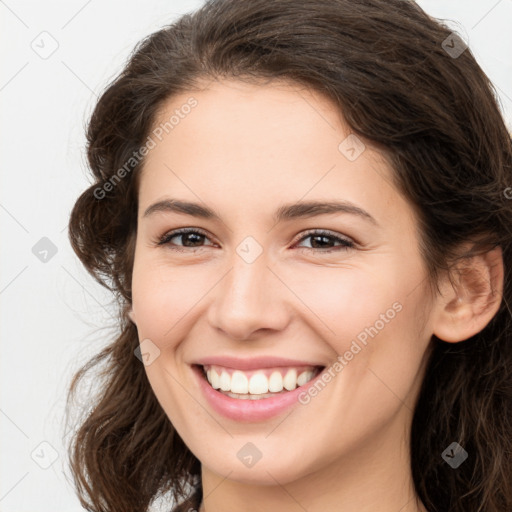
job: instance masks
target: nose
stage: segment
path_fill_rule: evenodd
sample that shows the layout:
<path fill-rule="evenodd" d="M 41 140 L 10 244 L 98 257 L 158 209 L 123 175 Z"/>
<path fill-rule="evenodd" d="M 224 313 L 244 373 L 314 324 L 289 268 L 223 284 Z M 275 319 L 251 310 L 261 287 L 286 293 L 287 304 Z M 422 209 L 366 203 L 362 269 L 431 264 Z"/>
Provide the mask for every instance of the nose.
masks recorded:
<path fill-rule="evenodd" d="M 232 259 L 232 266 L 225 276 L 212 291 L 213 295 L 208 314 L 209 323 L 214 328 L 221 331 L 227 337 L 238 340 L 253 339 L 265 331 L 278 331 L 284 329 L 290 320 L 290 309 L 286 299 L 286 287 L 269 267 L 264 252 L 254 262 L 248 263 L 235 253 Z"/>

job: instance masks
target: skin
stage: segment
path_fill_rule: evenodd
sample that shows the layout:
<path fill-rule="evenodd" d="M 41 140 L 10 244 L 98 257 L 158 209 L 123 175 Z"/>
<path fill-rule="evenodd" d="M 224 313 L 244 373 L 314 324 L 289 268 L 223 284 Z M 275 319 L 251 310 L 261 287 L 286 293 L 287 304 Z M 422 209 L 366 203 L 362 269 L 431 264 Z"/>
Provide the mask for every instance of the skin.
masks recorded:
<path fill-rule="evenodd" d="M 391 183 L 392 171 L 381 154 L 368 144 L 358 158 L 351 162 L 337 147 L 351 132 L 328 99 L 315 92 L 284 83 L 258 85 L 222 79 L 202 91 L 177 95 L 167 101 L 154 126 L 167 119 L 192 96 L 199 102 L 147 155 L 140 181 L 138 227 L 133 274 L 133 306 L 130 317 L 137 326 L 140 340 L 149 339 L 161 352 L 146 369 L 148 379 L 162 407 L 190 450 L 201 461 L 204 499 L 201 509 L 209 512 L 260 511 L 416 512 L 425 510 L 415 493 L 410 470 L 409 438 L 411 421 L 433 333 L 448 342 L 462 341 L 485 327 L 497 310 L 500 297 L 491 300 L 491 287 L 499 297 L 503 274 L 499 248 L 472 261 L 471 282 L 481 278 L 481 287 L 466 286 L 462 279 L 457 288 L 443 279 L 439 296 L 430 295 L 425 265 L 420 255 L 416 219 L 412 208 Z M 190 365 L 201 357 L 221 354 L 248 358 L 260 355 L 282 356 L 329 365 L 350 348 L 357 335 L 376 322 L 396 302 L 403 307 L 308 405 L 299 405 L 270 420 L 249 423 L 230 420 L 213 411 L 199 389 Z M 281 204 L 310 200 L 346 200 L 369 212 L 377 224 L 346 212 L 273 223 L 272 214 Z M 221 221 L 172 212 L 160 212 L 144 217 L 149 205 L 166 198 L 194 201 L 215 210 Z M 346 250 L 331 238 L 327 246 L 338 250 L 328 253 L 303 232 L 312 228 L 328 230 L 357 244 Z M 194 238 L 176 236 L 166 245 L 156 245 L 161 237 L 177 228 L 200 228 L 209 234 L 194 247 Z M 254 237 L 264 252 L 250 265 L 236 253 L 237 246 L 248 236 Z M 239 461 L 237 452 L 250 441 L 263 455 L 250 469 Z"/>

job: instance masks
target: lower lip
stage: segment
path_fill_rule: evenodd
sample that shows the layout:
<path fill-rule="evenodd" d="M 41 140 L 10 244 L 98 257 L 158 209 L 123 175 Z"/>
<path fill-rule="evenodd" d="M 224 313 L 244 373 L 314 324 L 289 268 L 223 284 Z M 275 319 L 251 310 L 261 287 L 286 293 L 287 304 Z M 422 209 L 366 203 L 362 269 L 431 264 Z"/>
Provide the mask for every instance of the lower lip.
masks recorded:
<path fill-rule="evenodd" d="M 301 404 L 298 400 L 299 395 L 304 392 L 321 376 L 322 372 L 305 384 L 293 390 L 272 397 L 254 400 L 246 399 L 238 399 L 230 397 L 216 390 L 209 384 L 204 375 L 201 367 L 193 364 L 192 369 L 198 379 L 200 388 L 211 406 L 215 411 L 224 416 L 233 420 L 241 422 L 252 422 L 263 421 L 276 416 L 294 405 Z"/>

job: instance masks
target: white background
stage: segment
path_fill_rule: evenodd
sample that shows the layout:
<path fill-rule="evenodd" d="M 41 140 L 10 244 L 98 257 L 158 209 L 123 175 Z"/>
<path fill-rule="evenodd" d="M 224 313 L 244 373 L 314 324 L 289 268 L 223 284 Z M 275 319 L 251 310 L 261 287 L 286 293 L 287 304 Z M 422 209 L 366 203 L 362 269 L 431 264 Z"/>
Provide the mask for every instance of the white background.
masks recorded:
<path fill-rule="evenodd" d="M 0 228 L 2 234 L 0 284 L 1 387 L 0 416 L 1 445 L 0 512 L 72 512 L 82 510 L 66 477 L 66 454 L 64 448 L 63 406 L 71 374 L 110 338 L 104 327 L 113 324 L 111 298 L 82 268 L 67 240 L 67 222 L 73 203 L 88 183 L 84 151 L 84 126 L 98 96 L 109 80 L 119 72 L 135 44 L 146 35 L 201 5 L 202 1 L 67 0 L 42 2 L 15 0 L 0 0 L 1 47 L 0 102 L 1 141 Z M 430 15 L 450 20 L 449 26 L 459 31 L 498 90 L 508 126 L 512 128 L 512 0 L 424 0 L 418 2 Z M 50 238 L 58 252 L 44 264 L 33 254 L 32 247 L 43 237 Z M 57 50 L 44 60 L 30 47 L 39 43 L 45 37 L 45 49 L 58 44 Z M 46 470 L 39 466 L 52 462 L 52 455 L 59 458 Z"/>

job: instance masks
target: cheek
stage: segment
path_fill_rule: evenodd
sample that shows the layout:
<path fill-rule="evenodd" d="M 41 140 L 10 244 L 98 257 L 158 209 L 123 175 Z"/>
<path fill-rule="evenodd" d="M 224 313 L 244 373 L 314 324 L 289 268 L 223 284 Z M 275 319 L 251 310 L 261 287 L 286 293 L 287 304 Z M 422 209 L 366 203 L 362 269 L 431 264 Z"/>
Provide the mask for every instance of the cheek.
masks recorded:
<path fill-rule="evenodd" d="M 216 281 L 208 270 L 201 271 L 197 266 L 177 267 L 172 268 L 168 265 L 153 261 L 139 261 L 134 266 L 132 286 L 133 308 L 140 339 L 149 338 L 161 349 L 168 348 L 175 340 L 185 336 L 190 327 L 189 323 L 194 314 L 194 308 L 200 307 L 200 301 Z"/>
<path fill-rule="evenodd" d="M 335 349 L 343 349 L 346 341 L 357 335 L 365 327 L 372 324 L 379 319 L 381 313 L 385 313 L 397 299 L 399 294 L 396 285 L 389 282 L 389 272 L 383 271 L 379 276 L 365 268 L 349 267 L 330 268 L 326 267 L 313 267 L 304 272 L 287 272 L 285 279 L 291 289 L 299 300 L 297 304 L 297 311 L 303 311 L 320 330 L 325 333 L 326 339 L 332 339 Z"/>
<path fill-rule="evenodd" d="M 428 307 L 424 286 L 415 287 L 411 284 L 421 275 L 420 268 L 411 268 L 401 273 L 402 267 L 381 264 L 378 271 L 367 268 L 319 268 L 309 271 L 307 278 L 298 277 L 298 273 L 288 275 L 290 287 L 307 307 L 299 304 L 300 309 L 310 320 L 316 331 L 322 333 L 323 340 L 333 348 L 337 355 L 344 357 L 340 367 L 348 379 L 346 384 L 353 391 L 363 383 L 369 386 L 367 394 L 372 395 L 371 386 L 373 382 L 378 388 L 380 384 L 368 369 L 381 373 L 405 393 L 415 377 L 429 339 L 422 330 Z"/>

